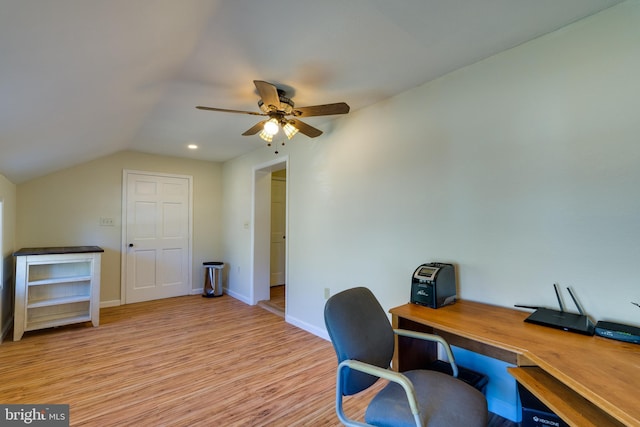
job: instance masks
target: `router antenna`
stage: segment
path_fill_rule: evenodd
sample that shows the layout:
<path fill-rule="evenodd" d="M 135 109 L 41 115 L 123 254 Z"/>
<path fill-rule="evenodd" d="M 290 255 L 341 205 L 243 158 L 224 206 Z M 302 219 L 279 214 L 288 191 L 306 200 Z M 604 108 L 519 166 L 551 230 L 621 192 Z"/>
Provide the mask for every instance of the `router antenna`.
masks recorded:
<path fill-rule="evenodd" d="M 581 307 L 574 295 L 570 288 L 568 286 L 567 289 L 576 306 L 578 310 L 581 315 L 584 315 L 584 312 Z"/>
<path fill-rule="evenodd" d="M 554 283 L 554 288 L 558 302 L 560 307 L 560 311 L 563 312 L 564 312 L 564 308 L 559 292 L 557 283 Z"/>

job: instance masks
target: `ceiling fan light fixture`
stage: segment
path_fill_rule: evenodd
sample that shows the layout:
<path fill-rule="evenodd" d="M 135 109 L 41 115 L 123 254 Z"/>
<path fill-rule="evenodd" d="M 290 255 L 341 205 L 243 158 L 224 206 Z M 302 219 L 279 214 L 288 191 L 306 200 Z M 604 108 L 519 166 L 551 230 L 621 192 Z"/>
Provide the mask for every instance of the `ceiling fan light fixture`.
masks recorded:
<path fill-rule="evenodd" d="M 273 138 L 274 135 L 267 132 L 263 129 L 259 134 L 259 137 L 265 141 L 269 143 L 272 142 Z"/>
<path fill-rule="evenodd" d="M 288 122 L 283 125 L 283 130 L 285 134 L 289 140 L 298 133 L 299 130 L 290 123 Z"/>
<path fill-rule="evenodd" d="M 280 127 L 278 122 L 275 118 L 271 118 L 273 119 L 268 120 L 264 125 L 263 131 L 272 136 L 276 135 L 278 132 Z"/>

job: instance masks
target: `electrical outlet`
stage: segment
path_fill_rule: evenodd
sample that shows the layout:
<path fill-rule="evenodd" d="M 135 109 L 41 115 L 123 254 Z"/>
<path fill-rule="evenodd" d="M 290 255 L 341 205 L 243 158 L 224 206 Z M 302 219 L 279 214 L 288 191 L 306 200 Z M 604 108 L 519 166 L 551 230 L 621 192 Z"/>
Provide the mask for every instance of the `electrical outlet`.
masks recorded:
<path fill-rule="evenodd" d="M 326 300 L 330 298 L 330 288 L 324 288 L 324 299 Z"/>
<path fill-rule="evenodd" d="M 100 226 L 114 226 L 115 224 L 114 222 L 114 218 L 110 217 L 101 217 L 100 220 Z"/>

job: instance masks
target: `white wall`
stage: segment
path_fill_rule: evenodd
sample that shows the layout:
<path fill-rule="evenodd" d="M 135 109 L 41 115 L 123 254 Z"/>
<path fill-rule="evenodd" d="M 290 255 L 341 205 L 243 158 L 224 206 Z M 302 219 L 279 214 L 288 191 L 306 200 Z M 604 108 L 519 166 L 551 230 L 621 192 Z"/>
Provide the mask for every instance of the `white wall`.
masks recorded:
<path fill-rule="evenodd" d="M 386 309 L 408 302 L 411 274 L 416 266 L 426 261 L 447 261 L 457 263 L 461 298 L 505 306 L 519 303 L 556 306 L 552 283 L 573 287 L 587 312 L 597 320 L 611 320 L 640 325 L 640 310 L 629 302 L 640 300 L 637 265 L 640 260 L 640 122 L 637 115 L 640 110 L 640 3 L 633 0 L 368 108 L 354 112 L 334 123 L 334 128 L 315 141 L 299 136 L 281 152 L 289 154 L 289 203 L 287 320 L 324 337 L 323 290 L 328 286 L 332 293 L 361 284 L 371 288 Z M 251 235 L 242 223 L 251 217 L 252 167 L 275 156 L 267 147 L 223 165 L 224 257 L 231 264 L 230 289 L 238 295 L 248 295 L 250 283 Z"/>

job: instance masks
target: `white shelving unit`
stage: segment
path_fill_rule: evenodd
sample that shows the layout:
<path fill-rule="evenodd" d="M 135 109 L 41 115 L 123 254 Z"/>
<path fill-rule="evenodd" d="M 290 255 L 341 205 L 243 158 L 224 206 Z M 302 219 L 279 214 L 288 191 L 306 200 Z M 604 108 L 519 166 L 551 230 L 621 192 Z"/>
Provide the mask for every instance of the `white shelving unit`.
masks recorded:
<path fill-rule="evenodd" d="M 15 309 L 14 328 L 14 341 L 20 340 L 24 332 L 34 330 L 76 323 L 91 321 L 94 327 L 99 326 L 100 270 L 102 249 L 96 246 L 81 246 L 77 247 L 33 248 L 24 248 L 13 254 L 16 258 Z"/>

